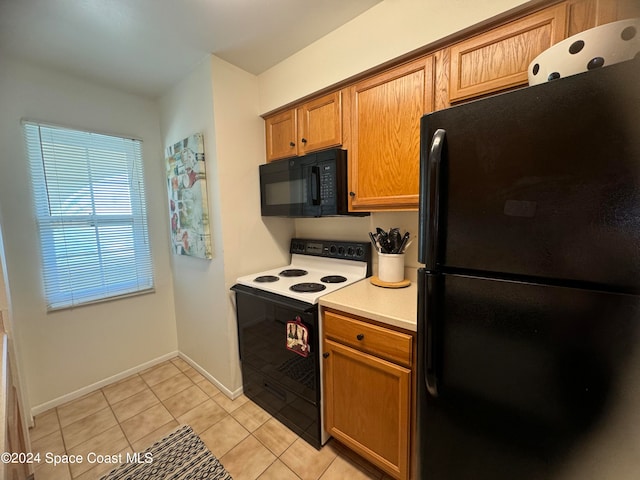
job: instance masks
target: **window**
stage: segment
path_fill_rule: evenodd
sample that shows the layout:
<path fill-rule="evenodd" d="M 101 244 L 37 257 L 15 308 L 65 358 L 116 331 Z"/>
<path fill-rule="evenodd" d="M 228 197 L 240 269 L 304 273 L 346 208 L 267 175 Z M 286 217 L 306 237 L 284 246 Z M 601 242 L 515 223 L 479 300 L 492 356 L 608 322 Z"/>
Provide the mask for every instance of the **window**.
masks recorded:
<path fill-rule="evenodd" d="M 49 311 L 126 295 L 153 290 L 153 276 L 146 213 L 146 207 L 142 168 L 141 141 L 26 122 L 24 128 L 31 171 L 37 221 L 41 246 L 45 295 Z"/>

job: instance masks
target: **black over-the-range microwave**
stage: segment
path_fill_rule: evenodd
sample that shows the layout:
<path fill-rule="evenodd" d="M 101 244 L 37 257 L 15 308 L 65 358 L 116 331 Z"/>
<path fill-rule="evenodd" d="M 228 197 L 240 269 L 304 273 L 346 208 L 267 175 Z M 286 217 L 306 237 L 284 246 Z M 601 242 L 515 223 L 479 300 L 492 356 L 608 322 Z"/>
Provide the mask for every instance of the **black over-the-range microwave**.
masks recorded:
<path fill-rule="evenodd" d="M 345 215 L 368 215 L 364 213 L 349 213 L 348 208 L 347 163 L 347 151 L 340 149 L 333 149 L 298 157 L 274 161 L 260 166 L 261 216 L 308 217 L 315 217 Z"/>

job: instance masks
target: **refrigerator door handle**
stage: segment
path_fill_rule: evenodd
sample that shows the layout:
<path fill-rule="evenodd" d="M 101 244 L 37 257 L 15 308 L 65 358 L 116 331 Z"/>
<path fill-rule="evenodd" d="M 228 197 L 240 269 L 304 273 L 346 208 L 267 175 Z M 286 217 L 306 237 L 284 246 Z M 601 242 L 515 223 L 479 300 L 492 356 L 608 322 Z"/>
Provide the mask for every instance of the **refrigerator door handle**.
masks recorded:
<path fill-rule="evenodd" d="M 419 331 L 418 341 L 422 342 L 419 348 L 424 354 L 421 360 L 424 373 L 424 380 L 427 390 L 431 396 L 438 397 L 437 360 L 437 332 L 435 328 L 437 316 L 437 288 L 439 275 L 430 274 L 426 274 L 425 269 L 420 269 L 418 277 L 418 322 L 423 322 L 424 328 L 417 327 Z"/>
<path fill-rule="evenodd" d="M 437 397 L 439 393 L 437 374 L 437 359 L 438 355 L 437 348 L 437 340 L 438 334 L 436 326 L 438 313 L 437 310 L 437 288 L 439 276 L 430 274 L 427 278 L 427 282 L 426 321 L 426 331 L 427 329 L 426 339 L 427 343 L 426 348 L 426 381 L 427 389 L 433 397 Z"/>
<path fill-rule="evenodd" d="M 434 270 L 436 266 L 438 249 L 441 184 L 441 169 L 446 133 L 445 129 L 437 129 L 433 136 L 427 161 L 427 165 L 421 165 L 423 183 L 420 195 L 420 222 L 422 227 L 421 238 L 427 243 L 418 250 L 427 258 L 420 259 L 429 271 Z M 426 162 L 423 157 L 422 163 Z"/>

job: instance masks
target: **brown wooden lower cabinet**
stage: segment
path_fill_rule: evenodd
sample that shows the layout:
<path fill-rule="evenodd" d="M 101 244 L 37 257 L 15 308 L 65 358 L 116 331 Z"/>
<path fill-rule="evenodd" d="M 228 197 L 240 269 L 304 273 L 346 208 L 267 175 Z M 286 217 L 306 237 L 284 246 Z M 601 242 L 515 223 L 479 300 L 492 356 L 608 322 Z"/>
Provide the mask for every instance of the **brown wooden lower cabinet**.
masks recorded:
<path fill-rule="evenodd" d="M 359 454 L 394 478 L 404 480 L 410 477 L 412 434 L 412 385 L 413 339 L 411 335 L 368 323 L 360 319 L 334 312 L 324 312 L 323 367 L 325 428 L 334 438 Z"/>

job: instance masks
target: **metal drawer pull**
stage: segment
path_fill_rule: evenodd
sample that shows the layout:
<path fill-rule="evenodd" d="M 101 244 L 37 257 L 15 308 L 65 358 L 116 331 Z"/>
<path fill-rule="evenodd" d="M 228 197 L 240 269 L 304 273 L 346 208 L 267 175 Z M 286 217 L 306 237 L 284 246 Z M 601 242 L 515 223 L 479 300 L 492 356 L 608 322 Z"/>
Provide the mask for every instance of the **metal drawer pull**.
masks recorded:
<path fill-rule="evenodd" d="M 357 340 L 359 340 L 360 341 L 364 339 L 364 334 L 359 334 L 356 336 Z"/>

